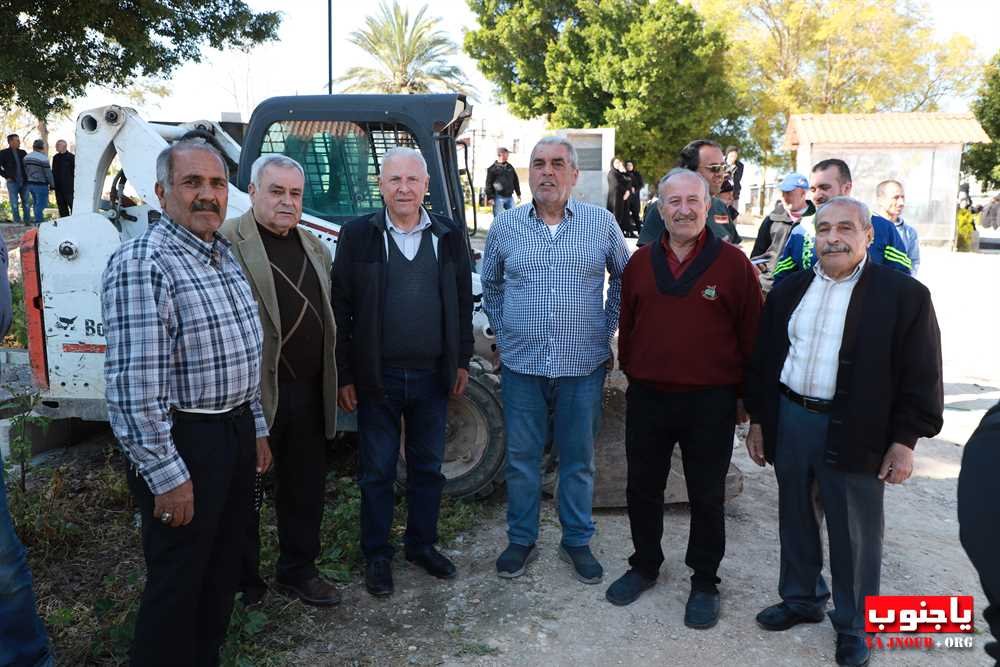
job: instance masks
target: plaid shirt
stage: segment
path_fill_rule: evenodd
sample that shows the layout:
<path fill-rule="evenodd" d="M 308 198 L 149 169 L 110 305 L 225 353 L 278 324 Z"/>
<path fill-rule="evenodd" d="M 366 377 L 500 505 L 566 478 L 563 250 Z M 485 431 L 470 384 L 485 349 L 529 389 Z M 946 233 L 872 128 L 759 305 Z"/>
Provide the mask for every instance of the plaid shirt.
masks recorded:
<path fill-rule="evenodd" d="M 171 438 L 171 408 L 225 410 L 250 402 L 258 438 L 269 434 L 260 403 L 260 368 L 262 337 L 257 308 L 249 285 L 223 236 L 217 234 L 213 244 L 206 243 L 179 225 L 163 217 L 138 238 L 123 244 L 111 257 L 102 278 L 102 309 L 108 344 L 105 362 L 106 397 L 111 425 L 125 452 L 155 494 L 163 494 L 191 478 Z"/>
<path fill-rule="evenodd" d="M 554 235 L 536 213 L 532 202 L 501 213 L 489 229 L 482 266 L 483 305 L 501 350 L 503 364 L 518 373 L 553 377 L 588 375 L 609 358 L 611 343 L 618 326 L 621 291 L 621 276 L 630 255 L 622 234 L 611 213 L 604 209 L 570 199 L 566 206 L 563 219 Z M 606 301 L 604 294 L 606 272 L 610 273 Z"/>

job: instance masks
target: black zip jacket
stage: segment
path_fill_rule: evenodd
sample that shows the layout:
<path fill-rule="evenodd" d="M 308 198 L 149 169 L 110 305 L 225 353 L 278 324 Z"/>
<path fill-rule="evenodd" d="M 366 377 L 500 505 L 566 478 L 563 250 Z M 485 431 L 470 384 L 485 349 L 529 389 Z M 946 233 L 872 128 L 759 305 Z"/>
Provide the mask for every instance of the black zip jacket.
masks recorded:
<path fill-rule="evenodd" d="M 337 326 L 337 352 L 338 386 L 355 385 L 358 394 L 380 398 L 384 392 L 382 377 L 382 326 L 387 263 L 386 244 L 396 242 L 387 236 L 384 210 L 354 219 L 341 227 L 332 270 L 332 303 Z M 439 292 L 442 304 L 443 334 L 442 376 L 447 380 L 446 391 L 453 386 L 459 368 L 467 369 L 473 350 L 472 311 L 473 305 L 470 258 L 461 232 L 446 218 L 430 213 L 431 225 L 424 233 L 433 233 L 438 239 Z"/>
<path fill-rule="evenodd" d="M 920 282 L 895 270 L 868 261 L 850 298 L 841 346 L 835 396 L 831 407 L 825 459 L 829 465 L 848 472 L 877 474 L 887 450 L 894 441 L 913 448 L 919 437 L 933 437 L 943 426 L 943 393 L 940 333 L 929 291 Z M 744 402 L 753 422 L 762 424 L 766 460 L 773 463 L 777 439 L 780 374 L 789 350 L 788 322 L 815 276 L 814 271 L 798 271 L 773 288 L 766 301 L 745 383 Z"/>

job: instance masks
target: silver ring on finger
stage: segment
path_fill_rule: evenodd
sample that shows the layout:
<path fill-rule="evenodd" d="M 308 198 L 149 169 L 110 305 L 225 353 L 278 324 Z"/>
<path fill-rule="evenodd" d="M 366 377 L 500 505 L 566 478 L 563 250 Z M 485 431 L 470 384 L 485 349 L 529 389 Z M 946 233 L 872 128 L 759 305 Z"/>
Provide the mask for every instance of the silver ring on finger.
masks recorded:
<path fill-rule="evenodd" d="M 168 524 L 172 521 L 173 515 L 169 512 L 164 512 L 159 517 L 160 521 L 164 524 Z"/>

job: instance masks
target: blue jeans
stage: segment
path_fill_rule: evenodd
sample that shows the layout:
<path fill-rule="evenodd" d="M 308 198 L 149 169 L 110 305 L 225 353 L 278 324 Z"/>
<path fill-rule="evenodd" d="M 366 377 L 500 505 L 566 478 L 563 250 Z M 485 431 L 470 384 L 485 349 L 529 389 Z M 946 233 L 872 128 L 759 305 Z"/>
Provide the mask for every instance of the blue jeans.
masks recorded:
<path fill-rule="evenodd" d="M 4 481 L 2 459 L 0 459 L 0 665 L 19 667 L 39 667 L 52 665 L 53 661 L 45 629 L 37 613 L 32 588 L 32 581 L 23 546 L 17 538 L 8 508 Z"/>
<path fill-rule="evenodd" d="M 394 488 L 401 437 L 401 417 L 405 422 L 405 448 L 408 513 L 404 542 L 408 551 L 430 546 L 437 542 L 437 527 L 441 496 L 445 480 L 441 470 L 443 460 L 448 394 L 446 383 L 439 371 L 395 368 L 385 368 L 383 374 L 384 395 L 379 398 L 361 395 L 358 402 L 358 427 L 360 442 L 361 544 L 365 559 L 392 558 L 394 551 L 389 541 L 395 502 Z"/>
<path fill-rule="evenodd" d="M 514 200 L 513 196 L 500 196 L 498 195 L 493 198 L 493 215 L 496 216 L 502 211 L 510 209 L 514 207 Z"/>
<path fill-rule="evenodd" d="M 502 370 L 502 390 L 507 445 L 507 465 L 506 469 L 508 538 L 511 543 L 528 546 L 537 542 L 541 488 L 541 465 L 544 448 L 550 434 L 550 412 L 552 433 L 559 458 L 558 508 L 562 532 L 562 544 L 572 547 L 587 545 L 595 531 L 592 519 L 593 473 L 593 444 L 600 425 L 605 369 L 602 365 L 586 376 L 550 378 L 517 373 L 504 366 Z"/>
<path fill-rule="evenodd" d="M 27 185 L 24 183 L 18 183 L 13 180 L 7 180 L 7 188 L 9 196 L 13 223 L 21 223 L 21 216 L 19 208 L 19 199 L 21 208 L 23 208 L 24 216 L 25 221 L 30 221 L 29 206 L 27 196 Z"/>
<path fill-rule="evenodd" d="M 27 188 L 32 200 L 34 215 L 34 223 L 42 223 L 44 209 L 47 207 L 49 198 L 49 189 L 48 185 L 28 184 Z"/>

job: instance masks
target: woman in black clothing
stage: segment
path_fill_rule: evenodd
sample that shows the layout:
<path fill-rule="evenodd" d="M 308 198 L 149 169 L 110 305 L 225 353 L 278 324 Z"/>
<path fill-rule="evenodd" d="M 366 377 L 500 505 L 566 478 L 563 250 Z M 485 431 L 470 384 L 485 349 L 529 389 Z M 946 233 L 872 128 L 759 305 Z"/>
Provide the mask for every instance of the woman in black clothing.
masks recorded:
<path fill-rule="evenodd" d="M 612 212 L 622 231 L 624 236 L 629 237 L 637 236 L 633 231 L 628 211 L 628 200 L 630 192 L 630 181 L 625 172 L 621 158 L 615 157 L 612 161 L 610 170 L 607 175 L 608 187 L 607 209 Z"/>

